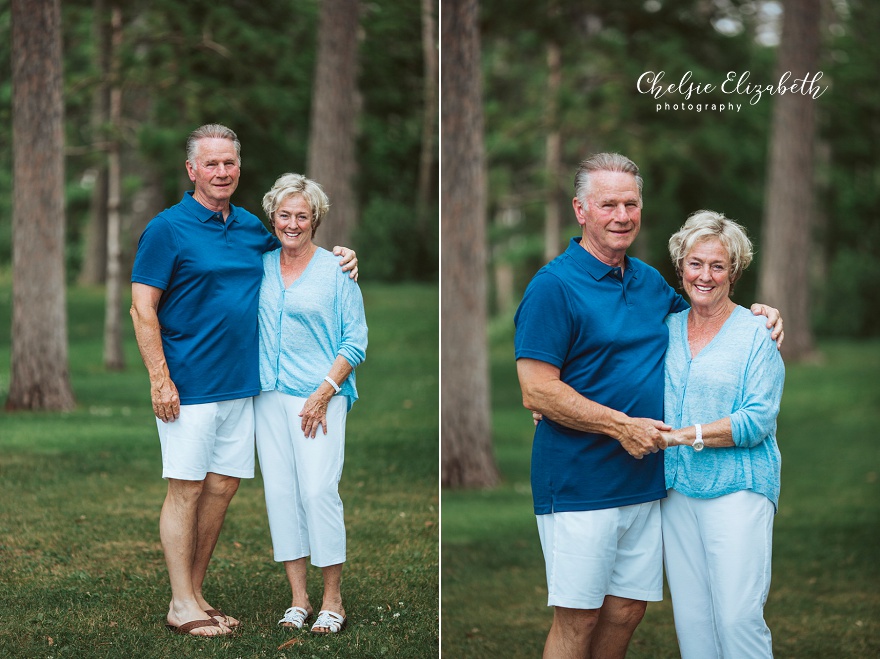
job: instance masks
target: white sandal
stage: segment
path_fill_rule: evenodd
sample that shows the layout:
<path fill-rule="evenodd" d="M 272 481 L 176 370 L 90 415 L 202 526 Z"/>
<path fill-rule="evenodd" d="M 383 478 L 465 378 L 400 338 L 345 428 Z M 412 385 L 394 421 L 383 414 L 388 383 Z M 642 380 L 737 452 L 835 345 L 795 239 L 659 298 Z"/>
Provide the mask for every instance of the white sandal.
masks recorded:
<path fill-rule="evenodd" d="M 302 629 L 310 615 L 307 610 L 301 607 L 293 606 L 286 610 L 283 618 L 277 622 L 279 625 L 286 626 L 285 623 L 289 623 L 291 628 Z"/>
<path fill-rule="evenodd" d="M 312 626 L 310 631 L 313 634 L 321 635 L 341 632 L 347 627 L 347 618 L 335 612 L 327 610 L 322 610 L 319 613 L 315 623 Z M 316 631 L 316 628 L 325 628 L 330 631 Z"/>

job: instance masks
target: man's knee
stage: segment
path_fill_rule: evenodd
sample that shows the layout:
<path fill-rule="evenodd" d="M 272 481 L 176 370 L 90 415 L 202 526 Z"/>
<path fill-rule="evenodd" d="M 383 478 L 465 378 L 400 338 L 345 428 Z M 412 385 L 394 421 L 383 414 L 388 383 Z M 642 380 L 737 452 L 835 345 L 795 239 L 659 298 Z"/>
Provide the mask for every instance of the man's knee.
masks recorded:
<path fill-rule="evenodd" d="M 611 624 L 625 627 L 636 628 L 646 614 L 647 602 L 643 601 L 620 598 L 608 596 L 605 601 L 601 610 L 601 618 Z"/>
<path fill-rule="evenodd" d="M 204 482 L 204 489 L 206 493 L 212 496 L 231 500 L 239 488 L 240 482 L 240 478 L 222 475 L 214 473 L 208 473 Z"/>
<path fill-rule="evenodd" d="M 205 482 L 201 481 L 182 480 L 169 478 L 168 483 L 167 500 L 175 505 L 187 507 L 196 505 L 204 488 Z"/>
<path fill-rule="evenodd" d="M 598 622 L 600 611 L 599 609 L 573 609 L 561 607 L 555 607 L 554 614 L 553 625 L 561 635 L 571 638 L 583 637 L 588 638 Z"/>

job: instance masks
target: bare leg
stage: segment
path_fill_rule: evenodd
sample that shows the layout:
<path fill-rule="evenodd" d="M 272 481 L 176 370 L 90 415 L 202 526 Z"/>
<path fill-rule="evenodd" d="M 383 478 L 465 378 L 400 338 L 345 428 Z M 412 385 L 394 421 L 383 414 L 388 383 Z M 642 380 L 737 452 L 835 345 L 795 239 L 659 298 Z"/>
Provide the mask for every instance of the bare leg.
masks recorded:
<path fill-rule="evenodd" d="M 643 618 L 647 605 L 645 601 L 634 600 L 607 595 L 599 612 L 599 618 L 590 643 L 591 657 L 598 659 L 624 659 L 633 633 Z"/>
<path fill-rule="evenodd" d="M 240 479 L 209 472 L 206 476 L 201 494 L 198 501 L 197 536 L 192 567 L 192 584 L 195 597 L 203 610 L 214 608 L 202 596 L 203 581 L 225 519 L 227 509 L 240 484 Z M 237 627 L 241 622 L 230 616 L 226 616 L 225 624 L 230 627 Z"/>
<path fill-rule="evenodd" d="M 168 491 L 160 516 L 160 536 L 166 560 L 172 592 L 167 621 L 170 625 L 179 626 L 189 621 L 210 619 L 201 606 L 193 590 L 193 565 L 197 541 L 198 513 L 198 502 L 203 489 L 203 482 L 168 479 Z M 202 627 L 191 631 L 193 635 L 211 636 L 229 632 L 227 627 Z"/>
<path fill-rule="evenodd" d="M 543 659 L 588 659 L 591 637 L 599 617 L 599 609 L 574 609 L 559 607 L 555 607 L 553 622 L 545 644 Z"/>
<path fill-rule="evenodd" d="M 307 569 L 306 558 L 301 558 L 296 560 L 284 562 L 286 574 L 291 587 L 292 594 L 291 607 L 299 607 L 305 609 L 310 615 L 313 611 L 307 592 Z M 283 626 L 290 627 L 286 622 Z"/>
<path fill-rule="evenodd" d="M 341 593 L 341 581 L 342 563 L 340 563 L 322 568 L 324 587 L 324 591 L 321 609 L 331 611 L 345 617 L 345 611 L 343 607 Z M 317 627 L 314 631 L 329 631 L 329 629 L 322 627 Z"/>

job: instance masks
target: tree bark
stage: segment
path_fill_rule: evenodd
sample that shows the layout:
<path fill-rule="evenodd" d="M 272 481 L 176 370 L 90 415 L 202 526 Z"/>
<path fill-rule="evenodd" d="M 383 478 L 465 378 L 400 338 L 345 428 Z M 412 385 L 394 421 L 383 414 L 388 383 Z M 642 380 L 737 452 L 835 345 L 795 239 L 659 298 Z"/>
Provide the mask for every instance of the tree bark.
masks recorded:
<path fill-rule="evenodd" d="M 104 155 L 104 144 L 110 108 L 110 92 L 108 83 L 110 74 L 111 29 L 106 0 L 93 0 L 93 32 L 97 53 L 97 66 L 99 79 L 93 94 L 91 124 L 91 141 L 103 145 L 98 149 L 100 158 L 95 166 L 96 176 L 90 204 L 90 219 L 85 231 L 82 266 L 79 275 L 79 283 L 87 285 L 99 285 L 105 283 L 107 274 L 107 201 L 108 194 L 107 165 Z"/>
<path fill-rule="evenodd" d="M 796 361 L 810 356 L 814 348 L 810 314 L 809 264 L 812 244 L 815 134 L 815 100 L 809 95 L 788 93 L 774 97 L 772 136 L 769 152 L 769 169 L 765 198 L 758 292 L 757 300 L 779 308 L 785 321 L 785 339 L 782 350 L 785 358 Z M 790 85 L 795 79 L 816 74 L 819 66 L 820 26 L 820 0 L 789 0 L 784 3 L 783 27 L 777 62 L 777 78 L 786 72 L 791 72 Z"/>
<path fill-rule="evenodd" d="M 477 0 L 442 0 L 441 43 L 444 59 L 441 75 L 442 96 L 441 113 L 442 148 L 441 167 L 442 234 L 441 355 L 441 483 L 449 487 L 490 487 L 498 482 L 498 474 L 493 455 L 490 417 L 488 357 L 487 352 L 486 191 L 480 61 L 479 12 Z"/>
<path fill-rule="evenodd" d="M 351 246 L 352 231 L 357 224 L 357 204 L 354 190 L 356 125 L 360 102 L 356 84 L 357 80 L 359 16 L 359 0 L 322 0 L 319 20 L 317 58 L 310 117 L 307 175 L 322 186 L 330 199 L 331 212 L 319 229 L 315 241 L 329 250 L 335 245 Z"/>
<path fill-rule="evenodd" d="M 121 110 L 122 102 L 120 50 L 122 39 L 122 20 L 121 7 L 114 2 L 112 9 L 112 43 L 110 52 L 112 65 L 110 88 L 110 118 L 111 137 L 108 150 L 107 251 L 107 278 L 105 294 L 104 353 L 104 366 L 110 370 L 121 370 L 125 367 L 122 338 L 122 321 L 121 220 Z"/>
<path fill-rule="evenodd" d="M 65 277 L 65 243 L 63 96 L 60 0 L 12 0 L 13 140 L 13 310 L 10 391 L 5 405 L 8 410 L 69 410 L 75 406 L 69 379 Z"/>
<path fill-rule="evenodd" d="M 561 175 L 561 133 L 558 121 L 558 98 L 562 80 L 561 61 L 561 49 L 558 43 L 550 41 L 547 46 L 548 83 L 547 90 L 546 123 L 547 134 L 546 138 L 545 169 L 547 178 L 545 189 L 544 261 L 548 262 L 559 255 L 561 246 L 559 189 Z"/>
<path fill-rule="evenodd" d="M 418 188 L 418 220 L 424 236 L 427 224 L 432 221 L 436 222 L 436 215 L 431 211 L 435 210 L 437 170 L 436 172 L 437 156 L 438 88 L 438 72 L 439 68 L 436 35 L 437 29 L 436 12 L 437 0 L 422 0 L 422 37 L 424 64 L 424 105 Z"/>

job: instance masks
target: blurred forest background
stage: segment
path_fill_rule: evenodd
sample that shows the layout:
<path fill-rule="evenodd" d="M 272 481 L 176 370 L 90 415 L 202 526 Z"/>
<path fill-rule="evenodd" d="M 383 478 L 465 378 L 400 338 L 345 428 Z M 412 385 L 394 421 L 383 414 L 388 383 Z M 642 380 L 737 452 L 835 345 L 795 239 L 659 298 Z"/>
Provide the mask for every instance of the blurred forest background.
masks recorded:
<path fill-rule="evenodd" d="M 322 3 L 316 0 L 206 2 L 134 1 L 117 3 L 121 11 L 120 42 L 110 51 L 112 0 L 67 0 L 61 1 L 64 87 L 67 233 L 66 258 L 68 281 L 102 282 L 107 253 L 101 250 L 102 199 L 99 192 L 106 173 L 108 147 L 118 139 L 122 164 L 122 262 L 130 264 L 142 226 L 159 210 L 178 202 L 183 190 L 192 188 L 183 168 L 185 136 L 200 124 L 214 121 L 233 127 L 242 142 L 243 175 L 233 202 L 261 216 L 260 199 L 280 173 L 306 170 L 310 135 L 310 108 L 315 88 L 319 13 Z M 340 13 L 335 22 L 350 14 L 348 41 L 356 43 L 356 95 L 335 101 L 356 110 L 354 197 L 351 246 L 359 249 L 361 268 L 372 280 L 435 279 L 437 271 L 437 150 L 436 107 L 429 153 L 435 154 L 427 172 L 420 172 L 426 101 L 436 106 L 438 97 L 426 98 L 421 13 L 437 2 L 369 1 L 335 3 Z M 0 1 L 0 267 L 8 266 L 11 258 L 12 160 L 11 0 Z M 109 116 L 110 82 L 115 70 L 121 87 L 121 114 L 114 124 Z M 432 207 L 423 214 L 434 221 L 415 222 L 419 202 Z M 426 191 L 420 190 L 420 174 L 432 182 Z M 431 14 L 436 49 L 436 7 Z M 323 78 L 325 84 L 340 75 L 338 71 Z"/>
<path fill-rule="evenodd" d="M 322 246 L 345 245 L 357 249 L 361 273 L 372 281 L 436 281 L 439 264 L 438 227 L 438 25 L 436 0 L 275 0 L 267 2 L 72 0 L 0 0 L 0 272 L 13 280 L 13 362 L 7 409 L 65 409 L 74 404 L 66 383 L 64 287 L 70 284 L 107 286 L 105 367 L 122 368 L 121 330 L 130 270 L 139 237 L 147 222 L 192 187 L 184 168 L 186 136 L 199 125 L 220 122 L 236 131 L 242 144 L 242 177 L 232 202 L 262 217 L 261 196 L 282 172 L 302 172 L 321 183 L 330 196 L 332 212 L 316 239 Z"/>
<path fill-rule="evenodd" d="M 780 308 L 786 321 L 786 358 L 793 361 L 819 357 L 815 341 L 827 337 L 865 338 L 880 335 L 880 223 L 877 218 L 880 195 L 880 94 L 876 73 L 880 55 L 880 5 L 864 0 L 622 0 L 618 2 L 443 0 L 441 46 L 443 53 L 442 92 L 443 380 L 443 485 L 492 485 L 498 477 L 491 459 L 487 335 L 512 341 L 513 314 L 530 277 L 580 232 L 571 209 L 574 173 L 580 160 L 599 151 L 619 151 L 636 161 L 644 178 L 642 229 L 630 253 L 658 268 L 671 284 L 676 281 L 665 243 L 690 213 L 703 208 L 722 212 L 746 226 L 757 250 L 755 260 L 736 288 L 735 301 L 746 306 L 758 300 Z M 821 71 L 822 96 L 764 94 L 752 105 L 751 94 L 724 94 L 719 88 L 730 72 L 749 75 L 748 84 L 775 87 L 784 71 L 794 71 L 788 81 Z M 690 96 L 676 90 L 657 99 L 636 89 L 639 77 L 648 72 L 664 72 L 663 87 L 677 83 L 690 71 L 692 84 L 715 84 L 715 92 Z M 467 178 L 453 183 L 452 157 L 456 171 L 468 160 L 474 163 Z M 457 153 L 450 137 L 476 123 Z M 725 111 L 696 111 L 696 104 L 725 104 Z M 470 202 L 455 206 L 454 200 L 469 195 Z M 467 253 L 458 264 L 451 261 L 457 253 Z M 462 188 L 475 180 L 471 194 Z M 485 265 L 485 282 L 477 276 Z M 447 67 L 452 56 L 459 66 Z"/>
<path fill-rule="evenodd" d="M 773 84 L 783 15 L 780 2 L 729 0 L 625 0 L 613 3 L 480 1 L 489 229 L 493 276 L 489 298 L 493 313 L 509 313 L 535 271 L 579 232 L 571 207 L 573 177 L 579 161 L 592 153 L 611 149 L 627 155 L 640 166 L 645 182 L 642 232 L 634 245 L 636 253 L 674 280 L 665 242 L 691 212 L 704 207 L 720 211 L 747 226 L 760 254 L 764 240 L 761 231 L 774 103 L 783 97 L 764 94 L 756 105 L 747 105 L 750 97 L 715 93 L 692 97 L 687 103 L 741 102 L 740 112 L 655 111 L 656 102 L 681 103 L 683 95 L 669 93 L 658 101 L 636 91 L 636 80 L 646 71 L 665 71 L 664 85 L 677 83 L 686 71 L 693 72 L 693 82 L 720 85 L 729 71 L 751 72 L 749 84 Z M 819 21 L 821 85 L 830 89 L 814 102 L 817 112 L 813 224 L 801 226 L 811 237 L 811 278 L 814 330 L 820 335 L 863 337 L 880 334 L 880 291 L 874 284 L 880 276 L 880 90 L 876 70 L 880 59 L 880 5 L 864 0 L 821 0 Z M 754 300 L 759 273 L 756 260 L 736 289 L 740 300 Z M 557 213 L 561 218 L 561 235 L 545 242 L 546 221 Z M 552 148 L 559 148 L 558 159 L 549 157 Z M 800 11 L 801 3 L 792 2 L 792 11 Z"/>

